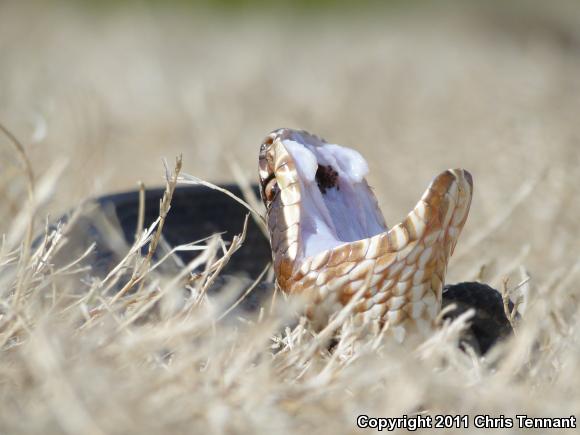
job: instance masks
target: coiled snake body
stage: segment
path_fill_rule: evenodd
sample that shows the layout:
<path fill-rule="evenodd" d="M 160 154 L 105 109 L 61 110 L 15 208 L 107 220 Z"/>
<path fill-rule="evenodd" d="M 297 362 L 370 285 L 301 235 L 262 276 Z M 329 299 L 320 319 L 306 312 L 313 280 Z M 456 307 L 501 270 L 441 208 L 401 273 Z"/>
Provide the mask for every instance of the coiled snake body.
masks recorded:
<path fill-rule="evenodd" d="M 447 170 L 435 178 L 415 207 L 401 223 L 388 229 L 378 208 L 376 200 L 365 179 L 368 167 L 358 152 L 331 144 L 305 132 L 282 129 L 269 134 L 261 146 L 259 160 L 259 185 L 252 187 L 261 195 L 267 210 L 270 244 L 253 221 L 249 224 L 245 244 L 232 256 L 221 277 L 244 274 L 253 280 L 272 258 L 277 283 L 282 290 L 291 293 L 306 293 L 311 299 L 307 314 L 316 322 L 326 322 L 331 315 L 356 296 L 355 315 L 363 319 L 389 323 L 388 327 L 399 341 L 411 333 L 429 333 L 442 306 L 454 303 L 458 306 L 447 317 L 456 317 L 470 308 L 476 308 L 471 327 L 464 340 L 482 354 L 499 338 L 509 334 L 512 330 L 503 311 L 502 298 L 497 291 L 483 284 L 469 283 L 444 286 L 447 263 L 468 215 L 473 186 L 471 176 L 465 170 Z M 120 244 L 133 242 L 138 218 L 139 193 L 133 191 L 97 198 L 97 209 L 77 219 L 69 232 L 70 244 L 68 253 L 83 252 L 89 244 L 96 243 L 96 249 L 87 260 L 92 266 L 92 274 L 105 275 L 122 255 Z M 220 232 L 226 240 L 241 232 L 247 210 L 220 192 L 201 186 L 176 188 L 163 231 L 164 239 L 171 245 L 184 244 Z M 146 190 L 145 226 L 158 217 L 158 205 L 164 189 Z M 260 296 L 270 293 L 272 286 L 266 285 L 242 302 L 242 309 L 254 311 L 260 304 Z M 112 240 L 110 227 L 102 213 L 118 222 L 122 238 Z M 196 254 L 182 250 L 178 255 L 186 262 Z M 234 185 L 226 185 L 234 194 L 241 195 L 240 189 Z"/>

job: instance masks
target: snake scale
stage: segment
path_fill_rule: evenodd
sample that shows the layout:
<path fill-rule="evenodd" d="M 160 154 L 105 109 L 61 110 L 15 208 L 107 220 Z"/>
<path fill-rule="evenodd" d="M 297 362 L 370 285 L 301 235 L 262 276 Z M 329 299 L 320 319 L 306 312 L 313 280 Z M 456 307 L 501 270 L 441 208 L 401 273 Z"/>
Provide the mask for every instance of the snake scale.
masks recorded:
<path fill-rule="evenodd" d="M 443 307 L 454 303 L 455 307 L 445 315 L 453 319 L 472 307 L 476 311 L 462 340 L 483 355 L 497 340 L 511 334 L 511 327 L 504 313 L 501 295 L 491 287 L 480 283 L 444 284 L 447 264 L 467 217 L 474 183 L 468 172 L 460 169 L 445 171 L 433 180 L 415 207 L 400 224 L 388 229 L 365 177 L 369 169 L 360 155 L 353 150 L 335 145 L 302 131 L 279 129 L 267 136 L 260 148 L 259 163 L 259 184 L 252 187 L 264 200 L 270 240 L 266 238 L 254 222 L 250 220 L 245 243 L 232 257 L 222 273 L 222 280 L 235 275 L 255 279 L 269 261 L 273 260 L 276 283 L 284 292 L 305 294 L 310 298 L 306 313 L 315 323 L 325 324 L 330 316 L 357 295 L 354 314 L 362 319 L 389 323 L 388 327 L 400 342 L 409 334 L 428 334 L 434 327 L 434 320 Z M 96 198 L 97 208 L 75 220 L 69 238 L 77 242 L 68 251 L 71 256 L 95 242 L 96 248 L 87 260 L 92 266 L 92 274 L 104 276 L 111 268 L 134 239 L 138 216 L 139 192 L 131 191 Z M 201 239 L 215 233 L 222 233 L 226 241 L 241 232 L 247 210 L 224 194 L 203 186 L 190 186 L 176 188 L 163 231 L 164 239 L 173 246 Z M 145 205 L 145 225 L 151 224 L 158 216 L 158 205 L 164 189 L 147 189 Z M 264 283 L 242 303 L 241 309 L 251 311 L 260 306 L 260 301 L 271 293 L 273 285 Z M 177 254 L 186 263 L 195 256 L 196 252 L 181 251 Z M 235 185 L 224 185 L 226 189 L 239 196 L 242 191 Z M 111 238 L 110 220 L 114 221 L 118 238 Z M 220 291 L 218 282 L 213 291 Z"/>

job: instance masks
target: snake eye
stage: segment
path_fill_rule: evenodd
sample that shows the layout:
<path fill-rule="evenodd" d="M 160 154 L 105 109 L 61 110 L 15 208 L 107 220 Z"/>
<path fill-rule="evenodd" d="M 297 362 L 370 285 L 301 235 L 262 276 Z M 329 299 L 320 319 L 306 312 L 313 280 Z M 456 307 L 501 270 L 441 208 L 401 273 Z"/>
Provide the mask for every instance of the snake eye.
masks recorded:
<path fill-rule="evenodd" d="M 264 189 L 265 197 L 267 201 L 271 202 L 274 200 L 280 189 L 279 188 L 276 178 L 274 176 L 267 184 Z"/>

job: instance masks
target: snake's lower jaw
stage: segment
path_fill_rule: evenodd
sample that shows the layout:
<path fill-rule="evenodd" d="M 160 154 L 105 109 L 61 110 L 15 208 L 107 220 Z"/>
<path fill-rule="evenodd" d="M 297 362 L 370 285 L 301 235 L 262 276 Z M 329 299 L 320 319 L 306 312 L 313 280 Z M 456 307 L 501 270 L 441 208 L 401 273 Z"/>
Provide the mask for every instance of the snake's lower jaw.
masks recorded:
<path fill-rule="evenodd" d="M 388 230 L 373 194 L 365 180 L 368 170 L 366 162 L 356 151 L 330 144 L 306 133 L 289 130 L 278 130 L 268 145 L 260 165 L 262 182 L 275 179 L 278 189 L 266 204 L 277 280 L 280 287 L 288 293 L 308 292 L 314 302 L 306 310 L 321 326 L 355 296 L 354 311 L 361 319 L 387 322 L 396 337 L 401 340 L 411 328 L 429 333 L 440 310 L 447 263 L 466 220 L 472 196 L 473 184 L 470 174 L 463 169 L 447 170 L 434 179 L 415 207 L 401 223 Z"/>
<path fill-rule="evenodd" d="M 357 316 L 367 321 L 387 322 L 396 339 L 401 340 L 413 330 L 417 330 L 423 335 L 430 333 L 441 307 L 442 294 L 448 262 L 467 217 L 472 193 L 472 184 L 469 174 L 462 170 L 448 170 L 436 177 L 414 208 L 401 223 L 389 230 L 369 238 L 341 245 L 317 256 L 302 260 L 293 275 L 291 292 L 308 290 L 314 292 L 317 304 L 309 310 L 321 325 L 325 323 L 325 316 L 341 309 L 355 294 L 361 298 L 353 307 Z"/>

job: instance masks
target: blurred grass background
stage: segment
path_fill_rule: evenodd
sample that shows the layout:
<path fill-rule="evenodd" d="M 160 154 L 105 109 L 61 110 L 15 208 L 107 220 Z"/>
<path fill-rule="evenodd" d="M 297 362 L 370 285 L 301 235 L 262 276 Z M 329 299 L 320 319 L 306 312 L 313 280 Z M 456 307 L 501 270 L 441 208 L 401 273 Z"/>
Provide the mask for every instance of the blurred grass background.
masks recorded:
<path fill-rule="evenodd" d="M 378 346 L 348 334 L 331 356 L 323 350 L 327 345 L 297 326 L 277 354 L 269 349 L 278 324 L 229 327 L 215 320 L 211 304 L 175 283 L 175 273 L 150 272 L 144 288 L 117 301 L 88 270 L 55 267 L 54 238 L 29 256 L 18 249 L 29 217 L 26 179 L 21 162 L 6 138 L 0 137 L 0 400 L 0 433 L 86 434 L 167 433 L 352 433 L 356 415 L 399 416 L 425 409 L 442 414 L 534 415 L 538 417 L 578 415 L 580 397 L 578 313 L 580 261 L 580 6 L 577 1 L 410 1 L 362 2 L 158 1 L 0 1 L 0 121 L 20 139 L 32 163 L 42 204 L 35 217 L 35 231 L 89 197 L 136 187 L 138 179 L 153 187 L 164 183 L 162 159 L 183 154 L 183 171 L 213 182 L 232 181 L 231 165 L 235 162 L 250 180 L 256 180 L 259 143 L 270 130 L 280 127 L 302 128 L 359 151 L 369 160 L 371 183 L 389 224 L 396 223 L 410 210 L 434 175 L 449 167 L 464 167 L 473 173 L 475 189 L 470 215 L 449 266 L 448 283 L 477 278 L 499 288 L 506 275 L 511 289 L 531 275 L 525 287 L 532 301 L 516 337 L 493 356 L 478 360 L 458 350 L 448 329 L 417 350 Z M 159 313 L 133 318 L 152 298 L 163 295 Z M 59 173 L 54 189 L 42 180 Z M 118 270 L 131 273 L 132 258 Z M 58 248 L 70 249 L 65 233 Z M 89 285 L 95 292 L 78 294 Z"/>
<path fill-rule="evenodd" d="M 367 13 L 372 10 L 406 3 L 400 0 L 388 0 L 384 1 L 374 0 L 363 0 L 359 2 L 355 2 L 344 0 L 227 0 L 171 0 L 167 1 L 159 0 L 107 0 L 100 2 L 89 0 L 81 0 L 80 3 L 84 3 L 84 7 L 90 7 L 109 12 L 112 8 L 125 7 L 148 7 L 171 8 L 180 7 L 192 9 L 204 8 L 220 12 L 238 12 L 245 9 L 251 12 L 268 10 L 277 11 L 284 9 L 291 10 L 297 13 L 327 12 L 334 13 L 343 13 L 350 10 L 358 10 Z M 416 0 L 412 0 L 407 4 L 416 3 Z"/>
<path fill-rule="evenodd" d="M 43 209 L 54 217 L 90 196 L 134 188 L 138 179 L 151 186 L 162 184 L 162 159 L 184 154 L 184 171 L 214 182 L 233 181 L 229 163 L 235 160 L 249 179 L 255 180 L 258 144 L 270 130 L 284 126 L 304 129 L 361 151 L 371 165 L 370 179 L 389 223 L 397 222 L 410 209 L 432 177 L 447 167 L 465 167 L 474 174 L 476 191 L 465 239 L 507 212 L 512 224 L 502 225 L 490 240 L 465 254 L 463 267 L 451 267 L 455 279 L 469 276 L 490 258 L 500 263 L 519 257 L 546 278 L 556 265 L 579 247 L 577 210 L 580 155 L 580 80 L 580 9 L 574 1 L 456 2 L 350 2 L 335 0 L 286 2 L 242 1 L 126 1 L 115 2 L 5 1 L 0 4 L 0 120 L 24 142 L 38 177 L 58 162 L 66 162 L 57 193 Z M 2 173 L 9 174 L 0 185 L 5 216 L 17 209 L 25 188 L 18 180 L 19 169 L 9 146 L 0 147 Z M 520 207 L 511 206 L 523 194 Z"/>

